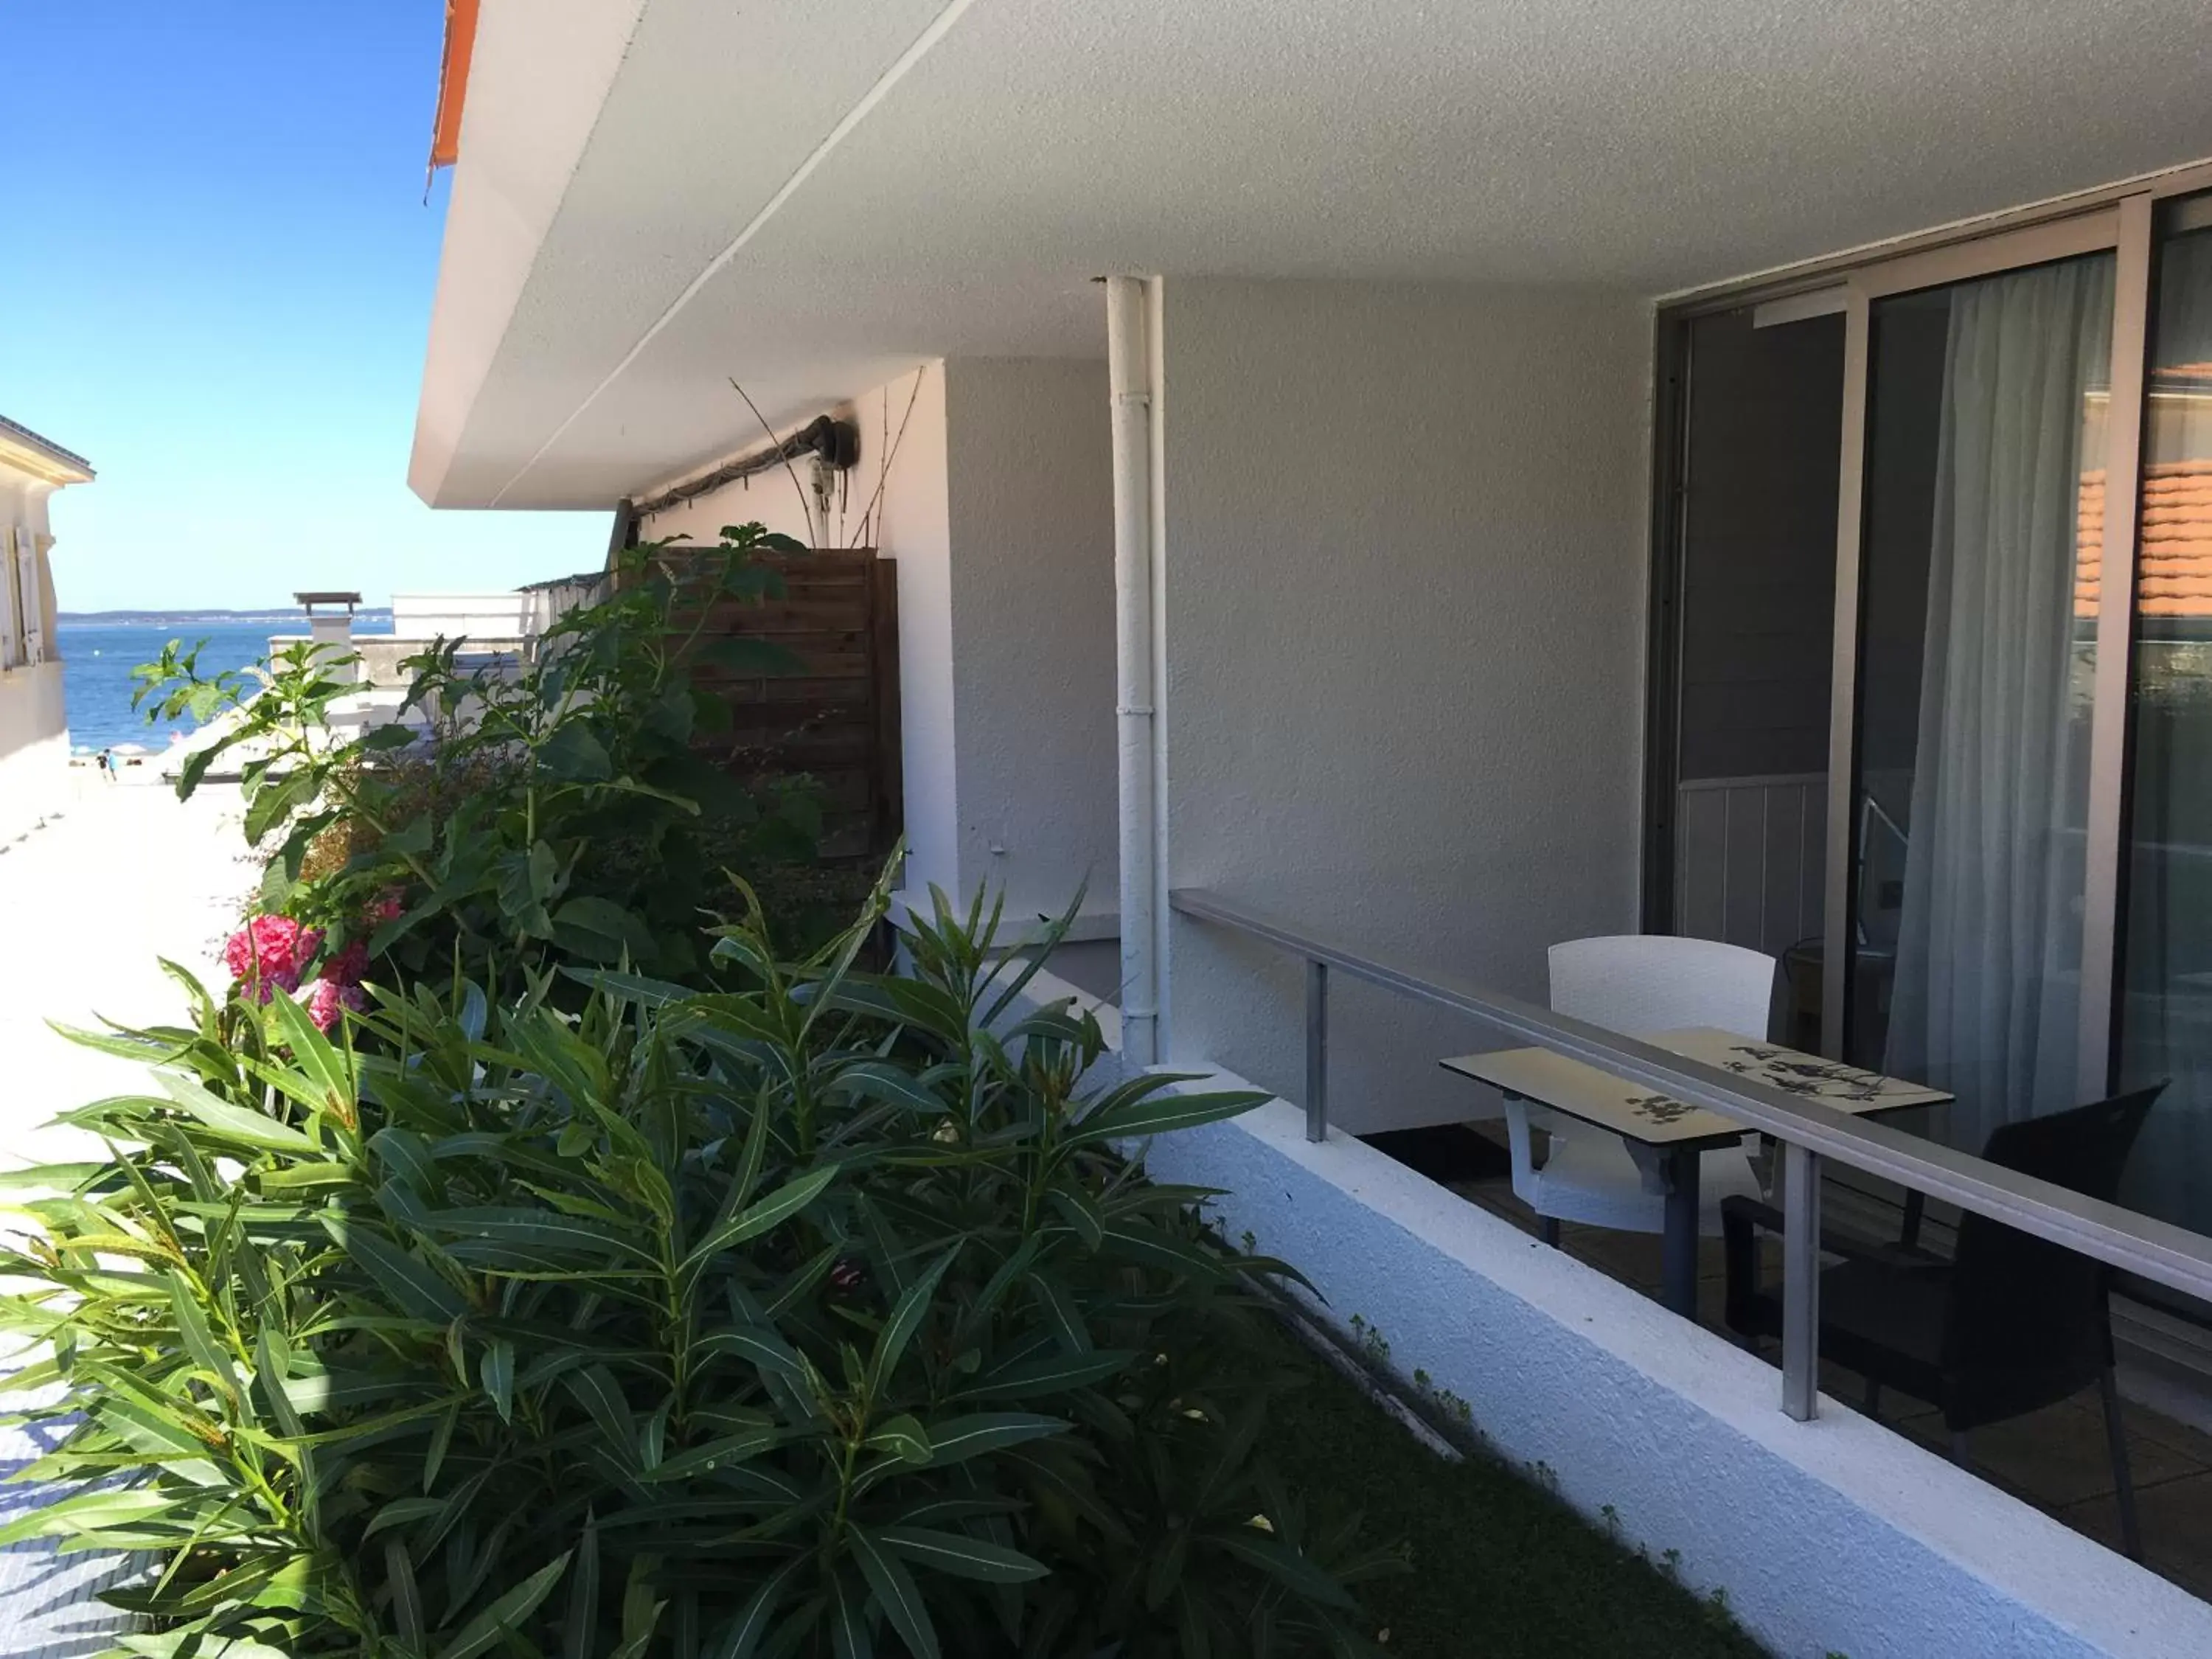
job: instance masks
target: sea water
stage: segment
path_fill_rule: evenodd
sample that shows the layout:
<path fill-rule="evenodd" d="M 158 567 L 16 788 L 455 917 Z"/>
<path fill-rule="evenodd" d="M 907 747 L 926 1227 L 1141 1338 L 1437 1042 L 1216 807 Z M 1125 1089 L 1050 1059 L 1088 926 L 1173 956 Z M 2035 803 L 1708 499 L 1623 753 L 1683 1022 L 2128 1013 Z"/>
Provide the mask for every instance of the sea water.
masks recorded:
<path fill-rule="evenodd" d="M 148 722 L 144 705 L 134 711 L 131 700 L 141 684 L 132 677 L 132 669 L 158 659 L 166 642 L 179 639 L 187 647 L 203 641 L 198 668 L 204 678 L 225 669 L 240 670 L 266 659 L 270 634 L 304 632 L 300 623 L 244 622 L 60 622 L 58 631 L 72 752 L 87 754 L 126 744 L 161 751 L 172 742 L 172 732 L 189 732 L 197 724 L 187 715 L 175 721 Z M 389 624 L 356 623 L 356 632 L 365 635 L 390 631 Z"/>

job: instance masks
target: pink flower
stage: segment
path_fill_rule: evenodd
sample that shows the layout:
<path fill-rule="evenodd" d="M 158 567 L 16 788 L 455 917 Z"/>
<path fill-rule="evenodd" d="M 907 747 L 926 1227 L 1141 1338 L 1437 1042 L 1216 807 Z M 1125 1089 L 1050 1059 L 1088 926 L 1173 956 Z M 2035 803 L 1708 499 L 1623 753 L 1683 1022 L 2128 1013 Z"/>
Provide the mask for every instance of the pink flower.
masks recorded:
<path fill-rule="evenodd" d="M 358 1012 L 365 1006 L 365 996 L 357 985 L 339 985 L 327 977 L 314 982 L 307 1000 L 307 1012 L 317 1027 L 327 1034 L 337 1025 L 342 1009 Z"/>
<path fill-rule="evenodd" d="M 325 961 L 321 974 L 322 979 L 345 987 L 357 987 L 364 977 L 369 964 L 368 942 L 357 936 Z"/>
<path fill-rule="evenodd" d="M 277 915 L 256 915 L 225 943 L 224 959 L 236 982 L 254 992 L 257 1001 L 266 1004 L 276 991 L 295 992 L 301 984 L 306 968 L 322 943 L 322 932 L 307 928 L 291 918 Z"/>
<path fill-rule="evenodd" d="M 385 889 L 372 903 L 368 912 L 367 920 L 373 927 L 398 919 L 404 911 L 404 892 L 403 888 L 394 885 Z"/>

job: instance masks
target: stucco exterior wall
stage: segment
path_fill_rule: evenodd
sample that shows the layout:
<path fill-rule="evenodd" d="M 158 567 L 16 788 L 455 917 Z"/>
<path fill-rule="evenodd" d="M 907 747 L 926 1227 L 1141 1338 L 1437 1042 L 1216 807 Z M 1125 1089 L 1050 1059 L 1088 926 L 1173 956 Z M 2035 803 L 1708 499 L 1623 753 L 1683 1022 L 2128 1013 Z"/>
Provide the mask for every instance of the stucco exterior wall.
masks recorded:
<path fill-rule="evenodd" d="M 28 528 L 40 537 L 51 533 L 47 505 L 55 486 L 17 473 L 0 465 L 0 524 Z"/>
<path fill-rule="evenodd" d="M 849 544 L 865 537 L 898 564 L 908 889 L 918 894 L 933 884 L 963 898 L 983 883 L 1005 890 L 1009 921 L 1064 908 L 1086 880 L 1091 933 L 1110 932 L 1116 882 L 1111 495 L 1106 383 L 1102 362 L 1065 359 L 952 359 L 932 363 L 830 413 L 859 426 L 860 454 L 832 501 L 830 538 Z M 775 470 L 648 517 L 640 527 L 646 538 L 680 532 L 709 544 L 723 525 L 752 520 L 806 539 L 808 514 L 790 477 Z M 872 526 L 863 523 L 882 486 Z"/>
<path fill-rule="evenodd" d="M 13 528 L 21 555 L 40 576 L 36 614 L 23 617 L 19 591 L 0 597 L 0 623 L 15 639 L 15 666 L 0 668 L 0 847 L 4 847 L 64 808 L 70 797 L 67 728 L 52 565 L 45 544 L 50 534 L 48 503 L 53 487 L 0 466 L 0 529 Z M 40 635 L 44 661 L 27 665 L 21 663 L 21 640 L 32 630 Z"/>
<path fill-rule="evenodd" d="M 1117 900 L 1112 490 L 1107 379 L 1103 362 L 1049 359 L 958 359 L 946 364 L 948 489 L 952 525 L 952 658 L 957 720 L 957 857 L 963 888 L 984 881 L 1005 892 L 1009 919 L 1061 912 L 1084 888 L 1085 913 L 1100 930 L 1110 929 Z"/>
<path fill-rule="evenodd" d="M 1170 278 L 1157 307 L 1166 883 L 1205 887 L 1304 921 L 1321 934 L 1540 1000 L 1550 941 L 1636 927 L 1650 312 L 1633 296 L 1568 290 Z M 1295 1097 L 1304 1094 L 1301 967 L 1276 952 L 1170 917 L 1164 1054 L 1176 1063 L 1219 1063 Z M 1485 1030 L 1359 985 L 1332 988 L 1331 1103 L 1335 1121 L 1361 1130 L 1466 1117 L 1492 1107 L 1435 1061 L 1497 1042 Z"/>

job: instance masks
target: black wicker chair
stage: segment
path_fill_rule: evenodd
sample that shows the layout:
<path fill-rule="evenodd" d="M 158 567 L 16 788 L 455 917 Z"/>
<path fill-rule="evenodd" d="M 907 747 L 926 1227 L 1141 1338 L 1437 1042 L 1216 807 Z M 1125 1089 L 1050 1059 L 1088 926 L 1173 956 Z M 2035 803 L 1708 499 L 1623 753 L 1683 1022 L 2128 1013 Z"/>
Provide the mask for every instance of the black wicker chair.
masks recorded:
<path fill-rule="evenodd" d="M 2126 1441 L 2117 1399 L 2107 1304 L 2110 1271 L 2103 1263 L 1972 1212 L 1960 1218 L 1954 1254 L 1947 1259 L 1909 1243 L 1881 1243 L 1823 1229 L 1822 1250 L 1844 1259 L 1820 1275 L 1820 1355 L 1868 1380 L 1870 1412 L 1886 1385 L 1933 1404 L 1942 1413 L 1956 1460 L 1966 1462 L 1970 1431 L 2061 1401 L 2094 1382 L 2100 1389 L 2124 1547 L 2139 1555 L 2139 1540 Z M 2113 1200 L 2124 1166 L 2162 1084 L 2092 1104 L 1997 1128 L 1982 1154 L 1987 1161 L 2100 1200 Z M 1781 1213 L 1753 1200 L 1732 1197 L 1723 1204 L 1728 1326 L 1743 1338 L 1780 1336 L 1782 1298 L 1759 1282 L 1756 1230 L 1781 1231 Z"/>

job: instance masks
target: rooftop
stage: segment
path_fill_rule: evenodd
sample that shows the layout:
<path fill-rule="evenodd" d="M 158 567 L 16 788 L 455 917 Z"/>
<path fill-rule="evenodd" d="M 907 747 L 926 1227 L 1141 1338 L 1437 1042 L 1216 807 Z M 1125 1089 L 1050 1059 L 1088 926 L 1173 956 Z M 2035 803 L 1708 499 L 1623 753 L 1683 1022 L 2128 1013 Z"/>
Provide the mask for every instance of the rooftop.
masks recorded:
<path fill-rule="evenodd" d="M 2146 467 L 2142 486 L 2142 536 L 2137 577 L 2138 611 L 2144 618 L 2212 618 L 2212 460 L 2157 463 Z M 2075 612 L 2078 619 L 2096 616 L 2100 604 L 2106 481 L 2102 469 L 2084 472 L 2080 489 Z"/>
<path fill-rule="evenodd" d="M 89 482 L 94 476 L 91 464 L 84 458 L 4 416 L 0 416 L 0 461 L 28 462 L 27 469 L 55 483 Z"/>

